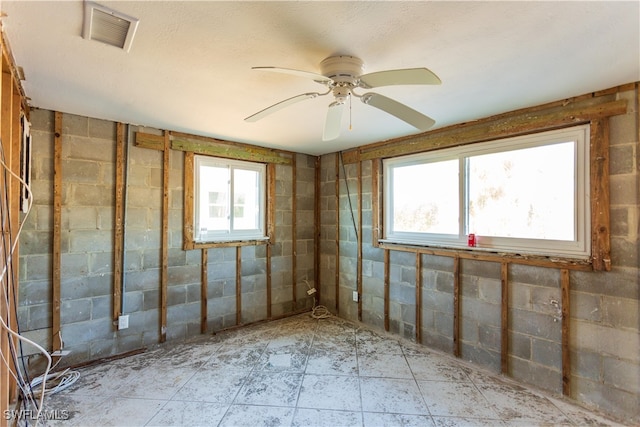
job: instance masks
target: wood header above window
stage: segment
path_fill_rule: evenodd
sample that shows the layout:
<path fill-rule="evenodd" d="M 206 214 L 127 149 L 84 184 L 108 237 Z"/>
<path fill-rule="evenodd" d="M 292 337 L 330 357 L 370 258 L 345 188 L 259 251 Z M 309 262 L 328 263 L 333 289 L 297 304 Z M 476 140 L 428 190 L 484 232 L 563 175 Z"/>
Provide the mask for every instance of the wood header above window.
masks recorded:
<path fill-rule="evenodd" d="M 626 90 L 625 86 L 598 93 L 564 100 L 507 113 L 471 122 L 464 123 L 430 131 L 421 134 L 404 137 L 367 145 L 343 152 L 343 161 L 347 164 L 368 160 L 399 156 L 503 138 L 587 123 L 627 112 L 627 100 L 616 100 L 617 91 Z M 633 89 L 633 83 L 628 88 Z"/>
<path fill-rule="evenodd" d="M 612 267 L 610 235 L 609 158 L 609 117 L 627 113 L 627 99 L 617 99 L 617 93 L 637 89 L 634 83 L 604 91 L 500 115 L 472 122 L 451 126 L 417 135 L 371 144 L 343 152 L 341 156 L 345 164 L 358 164 L 362 161 L 374 161 L 372 170 L 374 186 L 373 195 L 374 229 L 381 230 L 381 193 L 379 187 L 381 159 L 396 157 L 504 138 L 530 134 L 582 124 L 590 124 L 590 159 L 591 255 L 589 260 L 560 259 L 556 257 L 532 257 L 510 256 L 498 253 L 492 254 L 476 254 L 458 250 L 390 244 L 378 241 L 378 232 L 374 233 L 374 245 L 382 248 L 493 261 L 512 262 L 544 266 L 583 270 L 610 271 Z"/>
<path fill-rule="evenodd" d="M 283 164 L 288 165 L 292 164 L 293 153 L 246 144 L 220 140 L 211 138 L 174 132 L 170 132 L 170 148 L 174 150 L 182 151 L 231 159 L 251 161 L 265 163 Z M 165 137 L 147 133 L 135 132 L 135 145 L 139 147 L 158 150 L 163 150 L 164 138 Z"/>

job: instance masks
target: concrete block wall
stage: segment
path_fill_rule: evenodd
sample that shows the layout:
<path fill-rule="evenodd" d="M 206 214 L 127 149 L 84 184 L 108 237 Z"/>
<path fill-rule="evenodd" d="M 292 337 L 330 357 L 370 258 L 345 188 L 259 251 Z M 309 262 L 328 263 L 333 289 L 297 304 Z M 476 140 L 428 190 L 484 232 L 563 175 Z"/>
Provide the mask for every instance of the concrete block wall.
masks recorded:
<path fill-rule="evenodd" d="M 627 114 L 610 118 L 610 173 L 612 272 L 590 272 L 570 271 L 570 314 L 571 398 L 582 404 L 605 412 L 630 424 L 640 423 L 640 255 L 639 250 L 640 188 L 638 88 L 618 93 L 619 98 L 628 100 Z M 509 264 L 508 341 L 508 375 L 520 381 L 560 395 L 562 391 L 561 279 L 559 269 Z M 339 260 L 339 316 L 354 320 L 358 319 L 357 303 L 352 301 L 352 292 L 357 289 L 357 241 L 347 197 L 348 184 L 355 218 L 358 222 L 357 164 L 336 167 L 336 153 L 321 157 L 320 184 L 320 208 L 321 236 L 320 271 L 323 305 L 336 307 L 334 267 Z M 460 357 L 497 372 L 501 371 L 501 263 L 460 259 Z M 421 328 L 423 345 L 453 354 L 453 258 L 422 254 L 422 317 Z M 384 329 L 384 250 L 372 246 L 371 161 L 363 161 L 362 166 L 362 322 L 380 329 Z M 389 331 L 410 340 L 415 340 L 415 281 L 416 255 L 409 252 L 391 251 L 389 258 Z M 335 239 L 336 208 L 339 214 L 339 259 L 336 258 Z M 335 189 L 336 172 L 340 176 L 337 208 Z"/>
<path fill-rule="evenodd" d="M 624 418 L 636 424 L 640 423 L 640 242 L 639 234 L 640 220 L 640 136 L 639 91 L 620 92 L 617 97 L 629 101 L 627 114 L 610 118 L 610 175 L 612 271 L 607 273 L 571 272 L 571 346 L 576 350 L 572 354 L 572 394 L 575 398 L 592 404 L 601 409 Z"/>
<path fill-rule="evenodd" d="M 62 362 L 72 364 L 101 358 L 145 347 L 160 341 L 160 300 L 163 160 L 161 152 L 129 145 L 129 160 L 126 202 L 123 313 L 129 315 L 129 328 L 118 330 L 112 325 L 116 146 L 116 123 L 63 113 L 62 150 L 61 319 L 64 348 L 72 352 Z M 53 151 L 54 112 L 36 109 L 31 112 L 33 143 L 33 181 L 34 203 L 20 238 L 20 275 L 19 318 L 21 330 L 29 337 L 50 349 L 52 320 Z M 276 165 L 275 241 L 271 253 L 272 289 L 272 317 L 280 316 L 313 306 L 305 280 L 314 288 L 314 267 L 315 157 L 297 153 L 295 183 L 291 165 Z M 201 333 L 201 294 L 202 250 L 183 250 L 184 153 L 171 150 L 169 162 L 169 229 L 166 339 L 178 340 Z M 207 248 L 207 322 L 208 332 L 236 326 L 236 247 Z M 266 272 L 266 246 L 241 246 L 241 324 L 267 319 Z M 294 184 L 296 197 L 296 273 L 293 272 L 293 204 Z M 294 308 L 292 285 L 297 280 L 297 303 Z M 144 128 L 143 132 L 161 134 L 158 130 Z"/>

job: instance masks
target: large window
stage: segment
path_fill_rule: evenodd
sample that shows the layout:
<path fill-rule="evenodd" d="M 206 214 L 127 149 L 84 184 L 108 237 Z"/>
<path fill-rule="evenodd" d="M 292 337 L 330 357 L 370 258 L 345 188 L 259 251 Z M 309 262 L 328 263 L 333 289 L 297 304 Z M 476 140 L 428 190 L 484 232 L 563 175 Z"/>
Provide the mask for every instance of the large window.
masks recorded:
<path fill-rule="evenodd" d="M 238 161 L 197 155 L 194 160 L 194 197 L 195 201 L 194 218 L 194 241 L 201 242 L 256 240 L 265 238 L 265 164 Z"/>
<path fill-rule="evenodd" d="M 590 254 L 588 125 L 565 129 L 384 160 L 384 240 L 393 243 L 461 248 L 469 248 L 469 234 L 477 236 L 475 250 L 587 258 Z"/>

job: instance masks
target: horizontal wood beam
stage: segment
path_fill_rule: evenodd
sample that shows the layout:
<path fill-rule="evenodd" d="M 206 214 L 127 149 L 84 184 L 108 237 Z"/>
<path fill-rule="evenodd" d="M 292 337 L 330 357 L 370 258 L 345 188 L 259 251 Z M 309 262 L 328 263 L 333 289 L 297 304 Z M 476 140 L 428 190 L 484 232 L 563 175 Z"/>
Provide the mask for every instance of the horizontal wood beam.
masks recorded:
<path fill-rule="evenodd" d="M 208 138 L 172 133 L 170 147 L 174 150 L 192 152 L 198 154 L 208 155 L 231 159 L 291 165 L 293 157 L 292 153 L 247 144 L 243 144 Z M 138 147 L 157 150 L 163 150 L 163 136 L 140 132 L 135 132 L 135 145 Z"/>
<path fill-rule="evenodd" d="M 405 155 L 458 146 L 495 139 L 511 137 L 539 131 L 565 127 L 626 113 L 627 109 L 627 100 L 615 100 L 615 94 L 608 94 L 602 96 L 577 99 L 545 106 L 521 110 L 472 122 L 455 125 L 417 135 L 399 138 L 363 146 L 343 153 L 343 161 L 348 164 L 360 161 L 384 158 Z"/>
<path fill-rule="evenodd" d="M 446 249 L 423 247 L 399 245 L 387 243 L 380 243 L 378 248 L 407 252 L 420 253 L 422 254 L 464 259 L 493 262 L 507 262 L 515 264 L 527 265 L 552 268 L 565 268 L 570 270 L 587 271 L 592 271 L 593 268 L 590 260 L 578 260 L 554 258 L 531 255 L 517 255 L 513 254 L 485 252 L 481 253 L 456 249 Z"/>

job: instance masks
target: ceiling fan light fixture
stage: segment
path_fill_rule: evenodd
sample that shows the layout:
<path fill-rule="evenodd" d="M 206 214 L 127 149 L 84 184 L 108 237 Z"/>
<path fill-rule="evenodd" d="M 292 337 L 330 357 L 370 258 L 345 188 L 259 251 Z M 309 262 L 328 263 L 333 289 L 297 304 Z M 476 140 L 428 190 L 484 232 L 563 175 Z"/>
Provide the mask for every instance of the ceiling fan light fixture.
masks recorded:
<path fill-rule="evenodd" d="M 83 38 L 97 41 L 120 48 L 129 53 L 139 21 L 139 20 L 91 1 L 85 1 L 84 6 Z"/>

